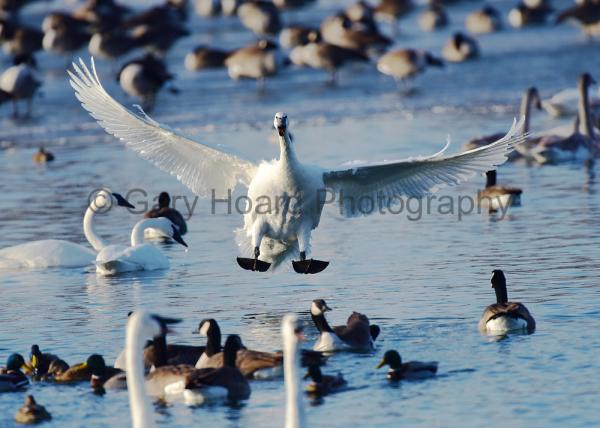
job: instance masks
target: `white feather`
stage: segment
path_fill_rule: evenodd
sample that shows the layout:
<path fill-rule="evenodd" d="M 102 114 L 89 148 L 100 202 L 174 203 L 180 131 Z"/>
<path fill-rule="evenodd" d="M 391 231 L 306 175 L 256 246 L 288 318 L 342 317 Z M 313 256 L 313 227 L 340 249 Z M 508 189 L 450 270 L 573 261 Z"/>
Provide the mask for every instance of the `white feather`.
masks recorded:
<path fill-rule="evenodd" d="M 486 327 L 487 331 L 496 333 L 503 332 L 523 330 L 527 330 L 527 321 L 521 318 L 517 318 L 505 316 L 501 316 L 491 320 L 486 323 Z"/>

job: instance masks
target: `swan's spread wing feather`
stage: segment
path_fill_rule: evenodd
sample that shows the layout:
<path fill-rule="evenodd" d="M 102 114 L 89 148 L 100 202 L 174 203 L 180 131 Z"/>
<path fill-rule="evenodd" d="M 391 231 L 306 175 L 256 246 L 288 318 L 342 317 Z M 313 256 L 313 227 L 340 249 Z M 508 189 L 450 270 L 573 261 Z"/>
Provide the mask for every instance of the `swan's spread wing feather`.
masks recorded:
<path fill-rule="evenodd" d="M 107 132 L 118 138 L 143 158 L 150 161 L 163 170 L 173 175 L 196 194 L 205 197 L 210 196 L 213 188 L 218 196 L 227 196 L 227 189 L 233 189 L 239 181 L 248 187 L 256 168 L 254 164 L 218 148 L 196 142 L 178 134 L 150 118 L 140 108 L 140 115 L 127 109 L 111 97 L 104 89 L 97 75 L 93 58 L 91 59 L 91 71 L 80 58 L 79 65 L 73 63 L 74 72 L 68 71 L 70 82 L 77 98 L 91 115 Z"/>
<path fill-rule="evenodd" d="M 451 156 L 443 156 L 448 144 L 439 152 L 430 156 L 376 164 L 354 165 L 349 169 L 334 170 L 324 174 L 325 186 L 337 193 L 341 204 L 341 211 L 344 216 L 351 217 L 368 214 L 392 206 L 401 197 L 421 197 L 433 193 L 446 186 L 456 185 L 478 174 L 491 170 L 505 162 L 509 153 L 519 144 L 525 141 L 527 137 L 522 132 L 524 122 L 523 117 L 517 124 L 516 119 L 509 132 L 503 137 L 491 144 Z"/>

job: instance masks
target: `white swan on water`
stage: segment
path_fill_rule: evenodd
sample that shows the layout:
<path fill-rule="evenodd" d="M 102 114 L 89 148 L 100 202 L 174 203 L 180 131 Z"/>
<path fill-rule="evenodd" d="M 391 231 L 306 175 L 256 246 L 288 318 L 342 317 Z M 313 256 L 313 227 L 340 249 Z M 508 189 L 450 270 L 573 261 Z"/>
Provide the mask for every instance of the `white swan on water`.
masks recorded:
<path fill-rule="evenodd" d="M 97 213 L 107 212 L 112 206 L 135 207 L 118 194 L 106 189 L 102 189 L 96 193 L 94 198 L 90 203 L 84 215 L 83 224 L 84 235 L 93 249 L 70 241 L 53 239 L 39 240 L 0 249 L 0 269 L 61 267 L 68 268 L 84 267 L 93 265 L 96 255 L 109 244 L 97 234 L 93 221 Z"/>
<path fill-rule="evenodd" d="M 178 227 L 173 224 L 170 220 L 164 217 L 139 220 L 133 228 L 131 234 L 131 246 L 115 245 L 105 246 L 98 254 L 95 261 L 96 265 L 96 272 L 101 275 L 113 275 L 121 273 L 145 270 L 151 270 L 168 269 L 170 265 L 169 260 L 157 246 L 144 243 L 144 231 L 149 228 L 160 231 L 163 236 L 169 237 L 187 248 L 187 245 L 181 237 Z"/>
<path fill-rule="evenodd" d="M 397 161 L 368 164 L 354 164 L 335 170 L 303 165 L 297 158 L 288 129 L 287 114 L 277 113 L 273 121 L 279 136 L 280 158 L 257 165 L 222 149 L 190 140 L 161 125 L 143 113 L 135 114 L 113 99 L 102 87 L 92 58 L 90 71 L 81 58 L 78 64 L 73 63 L 74 72 L 68 71 L 76 97 L 105 130 L 119 139 L 142 157 L 175 176 L 199 196 L 225 198 L 238 182 L 248 186 L 248 199 L 251 209 L 245 214 L 244 227 L 245 241 L 254 251 L 253 258 L 238 258 L 238 262 L 244 269 L 263 271 L 298 252 L 301 260 L 292 263 L 297 273 L 318 273 L 327 266 L 328 262 L 306 258 L 312 230 L 318 226 L 325 199 L 337 196 L 341 213 L 347 217 L 369 214 L 389 207 L 398 202 L 400 197 L 422 197 L 443 187 L 456 184 L 492 169 L 505 162 L 508 154 L 527 137 L 522 134 L 523 120 L 516 122 L 504 137 L 488 145 L 451 156 L 442 156 L 448 146 L 434 155 Z"/>

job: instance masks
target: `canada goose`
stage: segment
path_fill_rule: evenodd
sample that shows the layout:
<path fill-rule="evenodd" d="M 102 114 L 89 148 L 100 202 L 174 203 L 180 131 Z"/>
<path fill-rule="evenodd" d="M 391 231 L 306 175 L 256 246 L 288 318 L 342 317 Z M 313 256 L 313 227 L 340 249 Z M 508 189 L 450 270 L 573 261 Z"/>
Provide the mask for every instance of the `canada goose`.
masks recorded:
<path fill-rule="evenodd" d="M 145 56 L 131 60 L 124 64 L 118 73 L 117 78 L 122 89 L 129 95 L 141 98 L 145 109 L 151 109 L 154 105 L 156 94 L 166 82 L 175 78 L 168 71 L 164 61 L 151 54 L 146 54 Z"/>
<path fill-rule="evenodd" d="M 229 51 L 211 48 L 204 46 L 198 46 L 193 51 L 188 53 L 185 57 L 184 63 L 185 67 L 188 71 L 198 71 L 206 69 L 220 68 L 225 67 L 225 59 L 232 53 Z"/>
<path fill-rule="evenodd" d="M 0 19 L 0 40 L 3 49 L 6 54 L 14 56 L 22 56 L 31 55 L 42 49 L 42 45 L 43 33 L 36 29 L 14 23 L 4 19 Z"/>
<path fill-rule="evenodd" d="M 164 26 L 171 27 L 179 27 L 184 24 L 187 18 L 187 0 L 167 0 L 164 4 L 160 5 L 154 6 L 126 19 L 121 25 L 125 28 L 133 28 L 141 26 L 154 27 L 160 27 Z"/>
<path fill-rule="evenodd" d="M 221 12 L 221 0 L 195 0 L 194 7 L 197 14 L 202 17 L 213 17 L 218 16 Z"/>
<path fill-rule="evenodd" d="M 153 218 L 166 217 L 178 228 L 179 234 L 183 236 L 187 233 L 187 224 L 181 213 L 175 209 L 170 207 L 171 198 L 167 192 L 161 192 L 158 197 L 158 207 L 150 210 L 144 214 L 144 218 Z M 155 231 L 152 229 L 145 229 L 145 236 L 152 235 L 156 235 L 156 232 L 159 232 L 159 236 L 164 236 L 159 231 Z"/>
<path fill-rule="evenodd" d="M 392 40 L 380 33 L 376 26 L 370 26 L 354 25 L 352 20 L 349 19 L 345 14 L 341 13 L 325 19 L 321 24 L 320 30 L 323 40 L 329 43 L 350 49 L 358 50 L 364 52 L 372 52 L 377 53 L 382 51 L 392 44 Z"/>
<path fill-rule="evenodd" d="M 246 349 L 241 343 L 240 338 L 240 349 L 237 353 L 235 363 L 236 366 L 244 376 L 252 378 L 265 379 L 280 376 L 282 372 L 282 367 L 283 355 L 280 353 L 260 352 Z M 198 333 L 207 336 L 207 342 L 205 350 L 194 366 L 198 369 L 209 368 L 218 368 L 224 366 L 224 351 L 221 350 L 221 332 L 217 322 L 213 319 L 205 319 L 199 323 Z"/>
<path fill-rule="evenodd" d="M 38 404 L 32 395 L 27 395 L 24 400 L 24 404 L 17 412 L 14 417 L 16 422 L 22 424 L 36 424 L 41 422 L 46 421 L 51 419 L 51 414 L 46 410 L 44 406 Z"/>
<path fill-rule="evenodd" d="M 419 16 L 418 20 L 420 28 L 424 31 L 433 31 L 447 26 L 449 21 L 447 14 L 444 9 L 442 5 L 438 2 L 434 2 L 427 7 Z"/>
<path fill-rule="evenodd" d="M 429 378 L 434 376 L 437 372 L 438 366 L 438 362 L 426 362 L 412 361 L 403 363 L 400 354 L 394 350 L 387 350 L 381 362 L 375 367 L 378 369 L 386 365 L 390 366 L 386 376 L 388 380 L 396 381 L 401 380 L 416 380 Z"/>
<path fill-rule="evenodd" d="M 65 371 L 70 367 L 66 362 L 55 355 L 50 353 L 41 353 L 39 346 L 35 343 L 31 348 L 29 365 L 33 370 L 33 374 L 37 377 L 41 378 L 49 374 L 51 365 L 53 369 L 50 373 L 54 374 L 58 371 Z"/>
<path fill-rule="evenodd" d="M 589 38 L 600 35 L 600 0 L 583 0 L 583 1 L 561 12 L 556 18 L 556 22 L 560 23 L 570 19 L 576 20 L 581 26 L 583 31 Z"/>
<path fill-rule="evenodd" d="M 25 117 L 30 117 L 32 113 L 32 100 L 39 87 L 41 86 L 41 82 L 35 77 L 33 68 L 35 65 L 35 60 L 29 56 L 15 57 L 15 64 L 4 71 L 0 76 L 0 91 L 3 91 L 5 100 L 11 99 L 13 106 L 13 118 L 19 118 L 18 101 L 25 100 L 27 104 L 27 112 Z"/>
<path fill-rule="evenodd" d="M 545 1 L 536 7 L 530 7 L 524 2 L 520 2 L 517 6 L 513 8 L 509 11 L 508 18 L 509 23 L 515 28 L 521 28 L 530 25 L 541 24 L 545 23 L 547 17 L 553 10 Z"/>
<path fill-rule="evenodd" d="M 211 394 L 220 395 L 219 390 L 230 400 L 243 400 L 248 398 L 251 392 L 249 383 L 235 365 L 236 354 L 242 347 L 239 337 L 231 335 L 227 338 L 223 351 L 224 366 L 217 368 L 198 369 L 188 365 L 160 366 L 146 376 L 146 384 L 151 395 L 160 396 L 167 394 L 176 394 L 183 393 L 186 401 L 193 402 L 194 396 L 199 394 L 198 400 L 204 400 L 203 389 L 209 387 L 217 388 Z"/>
<path fill-rule="evenodd" d="M 116 3 L 112 0 L 87 0 L 80 8 L 74 11 L 72 16 L 89 22 L 96 29 L 105 28 L 103 29 L 114 28 L 119 25 L 124 18 L 132 12 L 130 8 Z"/>
<path fill-rule="evenodd" d="M 504 333 L 512 331 L 521 331 L 525 330 L 530 334 L 536 329 L 536 324 L 534 319 L 526 307 L 522 303 L 516 302 L 509 302 L 506 285 L 506 279 L 502 270 L 494 270 L 491 280 L 492 287 L 495 290 L 497 302 L 487 307 L 484 311 L 479 322 L 479 328 L 482 332 L 497 333 Z"/>
<path fill-rule="evenodd" d="M 472 33 L 479 34 L 494 32 L 501 28 L 501 20 L 499 12 L 494 8 L 490 6 L 486 6 L 483 8 L 475 11 L 469 14 L 465 19 L 465 25 L 467 30 Z"/>
<path fill-rule="evenodd" d="M 118 368 L 107 366 L 102 356 L 96 354 L 88 358 L 88 364 L 90 367 L 91 376 L 90 377 L 90 384 L 92 388 L 97 389 L 101 388 L 111 378 L 120 374 L 124 374 L 124 371 Z M 90 360 L 92 362 L 90 365 Z"/>
<path fill-rule="evenodd" d="M 286 407 L 285 428 L 304 428 L 306 424 L 303 396 L 301 389 L 300 377 L 299 350 L 298 342 L 304 339 L 302 322 L 293 314 L 287 314 L 282 318 L 281 332 L 282 336 L 284 359 L 284 380 L 286 395 Z"/>
<path fill-rule="evenodd" d="M 85 362 L 73 365 L 65 371 L 54 376 L 54 381 L 61 383 L 70 383 L 90 381 L 93 373 L 104 373 L 106 366 L 105 362 L 102 356 L 98 354 L 91 354 Z"/>
<path fill-rule="evenodd" d="M 256 35 L 260 37 L 271 36 L 277 36 L 282 27 L 278 9 L 271 1 L 257 0 L 253 0 L 242 3 L 237 10 L 237 14 L 242 24 Z"/>
<path fill-rule="evenodd" d="M 318 33 L 318 30 L 314 28 L 300 25 L 292 25 L 283 28 L 279 35 L 279 43 L 283 48 L 288 49 L 292 49 L 298 46 L 301 46 L 309 43 L 309 36 L 313 33 Z"/>
<path fill-rule="evenodd" d="M 461 32 L 455 32 L 450 38 L 443 47 L 442 55 L 445 60 L 451 62 L 460 62 L 475 58 L 479 56 L 479 50 L 478 45 L 475 39 Z"/>
<path fill-rule="evenodd" d="M 29 382 L 25 374 L 20 370 L 29 368 L 21 354 L 13 353 L 7 358 L 7 364 L 5 369 L 0 370 L 0 392 L 14 391 L 28 386 Z"/>
<path fill-rule="evenodd" d="M 234 51 L 225 61 L 230 78 L 237 80 L 245 78 L 250 79 L 256 79 L 259 90 L 263 88 L 266 77 L 276 74 L 281 65 L 281 61 L 276 44 L 266 40 L 262 40 L 258 42 Z"/>
<path fill-rule="evenodd" d="M 44 164 L 55 160 L 55 156 L 50 152 L 46 151 L 44 147 L 42 146 L 41 146 L 38 151 L 33 154 L 32 158 L 34 163 L 39 164 Z"/>
<path fill-rule="evenodd" d="M 91 38 L 88 45 L 88 49 L 91 55 L 107 60 L 113 61 L 137 48 L 140 44 L 139 40 L 125 32 L 120 30 L 114 30 L 110 31 L 102 31 L 94 33 Z"/>
<path fill-rule="evenodd" d="M 522 146 L 532 145 L 537 143 L 537 139 L 533 139 L 529 137 L 530 124 L 531 118 L 531 108 L 533 105 L 536 109 L 541 110 L 541 103 L 538 91 L 535 87 L 529 87 L 524 93 L 521 100 L 519 116 L 523 119 L 523 125 L 522 134 L 525 139 L 525 143 L 507 156 L 509 160 L 513 161 L 524 157 L 529 158 L 528 150 Z M 463 146 L 463 150 L 470 150 L 485 146 L 491 142 L 501 134 L 493 134 L 472 139 Z"/>
<path fill-rule="evenodd" d="M 62 55 L 69 55 L 78 50 L 88 43 L 91 36 L 91 30 L 88 22 L 64 13 L 55 12 L 48 15 L 43 19 L 42 28 L 44 35 L 42 41 L 42 45 L 45 51 Z"/>
<path fill-rule="evenodd" d="M 51 30 L 62 30 L 77 33 L 88 33 L 90 30 L 89 22 L 82 19 L 76 18 L 69 14 L 61 12 L 51 12 L 45 16 L 42 22 L 42 30 L 45 34 Z"/>
<path fill-rule="evenodd" d="M 387 53 L 380 58 L 377 63 L 377 70 L 383 74 L 390 76 L 397 82 L 406 82 L 424 71 L 428 66 L 443 67 L 443 62 L 428 52 L 422 50 L 406 49 L 398 49 Z"/>
<path fill-rule="evenodd" d="M 346 381 L 340 373 L 333 375 L 322 374 L 321 370 L 319 366 L 309 366 L 307 373 L 303 379 L 311 379 L 312 381 L 305 389 L 306 393 L 316 396 L 324 396 L 330 393 L 333 393 L 338 391 L 347 385 Z"/>
<path fill-rule="evenodd" d="M 374 9 L 375 15 L 378 19 L 386 21 L 392 25 L 393 32 L 395 35 L 398 31 L 398 22 L 401 17 L 413 10 L 414 4 L 412 0 L 380 0 Z"/>
<path fill-rule="evenodd" d="M 325 42 L 321 41 L 317 32 L 309 34 L 309 43 L 302 46 L 295 47 L 290 53 L 290 59 L 295 65 L 302 66 L 307 66 L 316 69 L 322 69 L 326 71 L 330 74 L 330 84 L 335 85 L 337 72 L 343 66 L 351 63 L 360 62 L 367 62 L 370 60 L 363 52 L 338 46 Z"/>
<path fill-rule="evenodd" d="M 562 161 L 583 160 L 596 156 L 600 151 L 600 138 L 595 133 L 590 110 L 588 89 L 590 85 L 595 84 L 594 80 L 589 73 L 584 73 L 579 78 L 578 83 L 579 95 L 578 112 L 579 128 L 575 130 L 570 136 L 566 137 L 551 135 L 542 136 L 538 141 L 536 145 L 528 149 L 528 154 L 539 163 L 558 163 Z"/>
<path fill-rule="evenodd" d="M 378 31 L 375 19 L 375 8 L 365 1 L 360 0 L 348 6 L 343 12 L 343 14 L 350 22 L 349 28 L 354 30 L 371 31 Z"/>
<path fill-rule="evenodd" d="M 506 207 L 515 206 L 519 206 L 521 203 L 521 199 L 522 189 L 514 187 L 502 186 L 496 184 L 497 174 L 496 170 L 491 170 L 486 173 L 486 184 L 483 190 L 478 191 L 477 195 L 478 205 L 481 207 L 487 207 L 491 213 L 500 210 L 505 211 Z"/>
<path fill-rule="evenodd" d="M 166 24 L 159 25 L 141 25 L 134 28 L 131 32 L 133 38 L 138 46 L 144 46 L 147 50 L 154 53 L 160 57 L 164 57 L 166 53 L 180 38 L 189 36 L 190 32 L 185 28 L 178 25 Z"/>
<path fill-rule="evenodd" d="M 315 351 L 330 352 L 344 350 L 371 351 L 374 349 L 373 336 L 377 337 L 379 332 L 379 328 L 375 326 L 371 326 L 368 317 L 358 312 L 353 312 L 347 320 L 346 325 L 330 327 L 325 317 L 324 312 L 332 310 L 323 299 L 315 299 L 311 304 L 311 317 L 320 335 L 313 348 Z"/>

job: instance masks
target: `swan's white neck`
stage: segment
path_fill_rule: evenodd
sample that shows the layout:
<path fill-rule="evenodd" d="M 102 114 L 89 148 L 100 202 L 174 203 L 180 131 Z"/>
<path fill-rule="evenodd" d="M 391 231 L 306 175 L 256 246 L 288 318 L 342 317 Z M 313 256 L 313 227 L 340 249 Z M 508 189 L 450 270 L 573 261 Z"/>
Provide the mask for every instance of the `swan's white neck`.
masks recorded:
<path fill-rule="evenodd" d="M 524 122 L 522 130 L 522 134 L 527 134 L 529 131 L 530 118 L 531 110 L 531 106 L 533 99 L 531 92 L 528 90 L 523 97 L 520 108 L 520 116 L 524 118 Z"/>
<path fill-rule="evenodd" d="M 154 228 L 164 230 L 165 222 L 165 218 L 150 218 L 138 221 L 132 230 L 131 235 L 131 247 L 135 246 L 140 245 L 144 243 L 144 230 L 148 228 Z"/>
<path fill-rule="evenodd" d="M 85 213 L 83 221 L 83 228 L 85 237 L 92 246 L 96 252 L 100 252 L 108 243 L 101 238 L 97 233 L 94 227 L 93 220 L 97 210 L 98 209 L 95 204 L 93 200 L 88 207 Z"/>
<path fill-rule="evenodd" d="M 302 399 L 301 385 L 299 381 L 299 361 L 297 339 L 292 328 L 285 328 L 283 336 L 284 368 L 284 374 L 286 394 L 286 411 L 285 428 L 301 428 L 305 427 L 305 422 L 304 407 Z"/>
<path fill-rule="evenodd" d="M 280 161 L 286 164 L 291 164 L 297 161 L 294 149 L 293 149 L 291 140 L 289 134 L 287 130 L 285 130 L 284 135 L 279 137 L 280 149 Z"/>
<path fill-rule="evenodd" d="M 132 422 L 132 428 L 148 428 L 154 426 L 153 410 L 145 388 L 145 381 L 143 359 L 143 353 L 144 339 L 141 334 L 144 318 L 143 314 L 138 312 L 131 315 L 128 321 L 126 337 L 126 362 L 127 384 Z"/>

